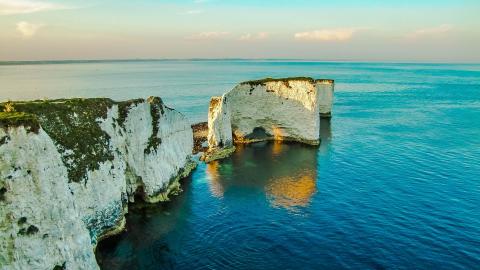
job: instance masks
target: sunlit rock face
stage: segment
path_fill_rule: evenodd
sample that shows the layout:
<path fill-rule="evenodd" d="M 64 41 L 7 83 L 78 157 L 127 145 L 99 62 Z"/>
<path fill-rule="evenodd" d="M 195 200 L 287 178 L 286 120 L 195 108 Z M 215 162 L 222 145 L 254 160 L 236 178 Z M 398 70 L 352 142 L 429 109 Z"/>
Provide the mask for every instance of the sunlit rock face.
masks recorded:
<path fill-rule="evenodd" d="M 209 113 L 209 145 L 211 149 L 215 149 L 232 146 L 233 142 L 244 143 L 269 140 L 286 141 L 295 141 L 315 145 L 319 145 L 320 116 L 331 117 L 334 85 L 333 80 L 315 80 L 311 78 L 287 78 L 285 79 L 268 79 L 241 83 L 233 89 L 222 96 L 212 98 Z"/>
<path fill-rule="evenodd" d="M 216 147 L 220 148 L 226 146 L 231 146 L 233 142 L 232 136 L 231 111 L 229 107 L 229 102 L 228 102 L 225 94 L 221 97 L 212 97 L 209 108 L 208 121 L 208 140 L 209 146 Z"/>
<path fill-rule="evenodd" d="M 123 229 L 129 201 L 134 201 L 134 195 L 139 194 L 147 203 L 168 200 L 169 195 L 180 190 L 179 179 L 186 176 L 196 165 L 190 158 L 193 147 L 193 139 L 190 124 L 183 115 L 165 106 L 159 98 L 150 98 L 146 100 L 135 100 L 117 103 L 107 99 L 40 101 L 12 103 L 16 112 L 0 114 L 0 265 L 5 269 L 97 269 L 93 250 L 100 239 Z"/>

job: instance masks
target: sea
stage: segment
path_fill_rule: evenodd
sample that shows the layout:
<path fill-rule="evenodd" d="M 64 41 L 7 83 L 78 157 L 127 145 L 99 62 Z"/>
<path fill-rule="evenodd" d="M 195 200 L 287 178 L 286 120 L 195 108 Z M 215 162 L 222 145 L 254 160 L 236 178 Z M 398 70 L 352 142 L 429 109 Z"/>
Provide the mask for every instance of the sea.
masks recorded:
<path fill-rule="evenodd" d="M 320 132 L 321 146 L 314 147 L 293 143 L 262 143 L 239 145 L 234 155 L 221 161 L 199 165 L 192 175 L 182 181 L 183 192 L 166 203 L 154 205 L 132 204 L 128 213 L 126 231 L 99 244 L 95 252 L 101 269 L 412 269 L 480 269 L 480 64 L 371 63 L 276 60 L 140 60 L 126 61 L 0 62 L 0 101 L 13 100 L 52 99 L 74 97 L 106 97 L 119 100 L 159 95 L 167 105 L 185 114 L 192 123 L 206 121 L 210 97 L 220 95 L 243 81 L 268 77 L 308 76 L 336 80 L 332 120 L 322 120 Z"/>

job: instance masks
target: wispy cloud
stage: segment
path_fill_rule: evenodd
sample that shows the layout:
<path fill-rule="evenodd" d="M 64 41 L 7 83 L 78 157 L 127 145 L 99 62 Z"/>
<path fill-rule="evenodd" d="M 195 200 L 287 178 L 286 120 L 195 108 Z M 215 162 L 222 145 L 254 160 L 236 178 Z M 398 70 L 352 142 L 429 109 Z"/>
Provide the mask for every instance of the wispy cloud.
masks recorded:
<path fill-rule="evenodd" d="M 37 31 L 45 25 L 41 24 L 37 24 L 31 23 L 24 21 L 22 21 L 18 23 L 17 22 L 16 29 L 24 38 L 30 38 L 34 36 L 37 32 Z"/>
<path fill-rule="evenodd" d="M 452 31 L 453 30 L 453 26 L 449 24 L 445 24 L 435 27 L 418 29 L 410 33 L 405 36 L 406 38 L 411 39 L 426 37 L 434 37 L 443 35 L 448 33 Z"/>
<path fill-rule="evenodd" d="M 340 41 L 340 42 L 349 40 L 353 37 L 354 33 L 358 31 L 358 28 L 343 28 L 339 29 L 324 29 L 311 31 L 307 32 L 303 32 L 295 33 L 294 36 L 295 39 L 301 41 Z"/>
<path fill-rule="evenodd" d="M 267 39 L 269 35 L 268 33 L 264 32 L 259 32 L 261 33 L 254 34 L 248 33 L 241 36 L 240 36 L 239 40 L 244 41 L 260 40 Z"/>
<path fill-rule="evenodd" d="M 191 36 L 186 37 L 186 39 L 193 40 L 206 40 L 217 39 L 225 37 L 229 35 L 229 32 L 200 32 L 202 33 L 195 34 Z"/>
<path fill-rule="evenodd" d="M 64 9 L 68 9 L 69 7 L 52 3 L 40 1 L 30 0 L 0 0 L 0 15 L 4 15 L 23 14 L 39 12 L 44 11 Z"/>
<path fill-rule="evenodd" d="M 185 12 L 184 13 L 184 14 L 191 15 L 200 14 L 204 12 L 203 10 L 189 10 Z"/>

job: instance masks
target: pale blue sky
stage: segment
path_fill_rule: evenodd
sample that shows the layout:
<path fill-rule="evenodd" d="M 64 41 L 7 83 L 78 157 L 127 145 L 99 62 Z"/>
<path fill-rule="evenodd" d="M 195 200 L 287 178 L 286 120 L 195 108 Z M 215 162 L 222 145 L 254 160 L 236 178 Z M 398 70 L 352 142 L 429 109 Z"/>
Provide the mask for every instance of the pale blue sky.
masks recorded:
<path fill-rule="evenodd" d="M 465 0 L 461 1 L 443 0 L 390 1 L 368 0 L 359 1 L 267 0 L 258 1 L 248 0 L 202 0 L 112 1 L 0 0 L 0 60 L 103 59 L 138 58 L 294 58 L 324 60 L 454 62 L 480 62 L 480 1 Z"/>

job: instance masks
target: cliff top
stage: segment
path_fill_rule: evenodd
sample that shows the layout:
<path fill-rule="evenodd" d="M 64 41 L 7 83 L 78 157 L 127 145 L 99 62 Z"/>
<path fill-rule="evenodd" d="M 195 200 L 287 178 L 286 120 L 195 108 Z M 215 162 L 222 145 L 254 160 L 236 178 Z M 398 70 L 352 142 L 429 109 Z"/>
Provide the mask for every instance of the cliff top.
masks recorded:
<path fill-rule="evenodd" d="M 100 163 L 113 159 L 113 153 L 110 148 L 110 137 L 100 126 L 99 119 L 106 119 L 109 108 L 117 104 L 119 112 L 118 117 L 113 125 L 123 127 L 131 107 L 142 102 L 147 102 L 151 104 L 151 108 L 153 131 L 145 153 L 156 149 L 161 143 L 157 137 L 158 129 L 157 123 L 161 114 L 163 115 L 165 107 L 160 97 L 152 97 L 147 100 L 143 99 L 135 99 L 117 102 L 107 98 L 82 98 L 47 100 L 21 101 L 11 101 L 0 104 L 0 127 L 25 126 L 29 132 L 37 132 L 41 127 L 53 140 L 58 147 L 68 171 L 68 176 L 71 181 L 78 182 L 86 179 L 87 171 L 98 169 Z"/>
<path fill-rule="evenodd" d="M 25 127 L 29 130 L 27 131 L 38 132 L 40 126 L 38 120 L 36 116 L 32 114 L 21 112 L 0 112 L 0 127 L 12 127 L 23 126 Z"/>
<path fill-rule="evenodd" d="M 239 84 L 246 85 L 253 85 L 251 86 L 263 85 L 270 82 L 282 82 L 288 84 L 288 82 L 293 81 L 307 81 L 313 84 L 319 82 L 323 82 L 334 83 L 334 80 L 328 79 L 316 79 L 309 77 L 289 77 L 285 78 L 268 78 L 257 80 L 246 81 Z"/>

